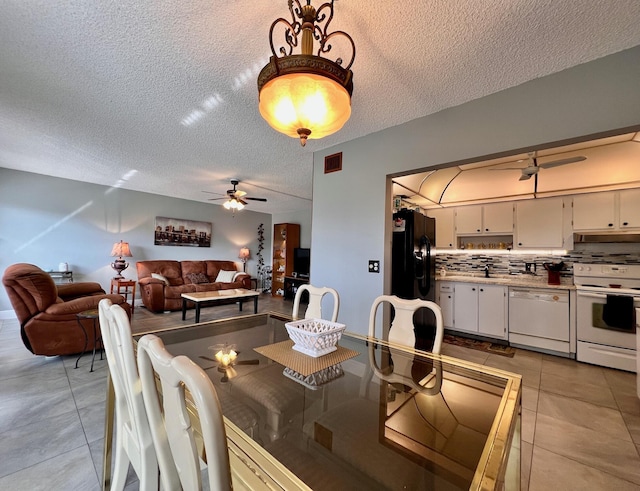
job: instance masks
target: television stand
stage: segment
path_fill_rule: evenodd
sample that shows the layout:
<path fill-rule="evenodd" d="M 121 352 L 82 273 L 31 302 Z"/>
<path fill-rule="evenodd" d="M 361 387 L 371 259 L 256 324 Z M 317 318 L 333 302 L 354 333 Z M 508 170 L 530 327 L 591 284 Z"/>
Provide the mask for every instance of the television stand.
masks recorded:
<path fill-rule="evenodd" d="M 298 287 L 304 284 L 309 284 L 309 279 L 307 276 L 306 278 L 289 276 L 284 276 L 284 298 L 293 300 L 297 291 Z"/>

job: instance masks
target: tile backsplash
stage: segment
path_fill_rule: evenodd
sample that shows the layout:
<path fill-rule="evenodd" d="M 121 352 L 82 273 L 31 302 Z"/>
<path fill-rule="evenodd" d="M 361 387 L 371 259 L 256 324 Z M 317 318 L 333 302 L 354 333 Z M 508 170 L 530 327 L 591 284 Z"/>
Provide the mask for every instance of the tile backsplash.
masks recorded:
<path fill-rule="evenodd" d="M 518 275 L 525 274 L 525 263 L 535 263 L 538 275 L 546 274 L 542 263 L 557 263 L 561 261 L 565 263 L 565 269 L 561 272 L 561 276 L 567 279 L 573 276 L 573 263 L 629 264 L 640 264 L 640 245 L 617 246 L 612 244 L 603 245 L 595 245 L 585 246 L 562 255 L 526 254 L 493 254 L 489 252 L 483 253 L 449 253 L 445 250 L 438 250 L 436 257 L 436 271 L 439 272 L 444 267 L 448 273 L 483 273 L 485 267 L 488 263 L 491 275 Z"/>

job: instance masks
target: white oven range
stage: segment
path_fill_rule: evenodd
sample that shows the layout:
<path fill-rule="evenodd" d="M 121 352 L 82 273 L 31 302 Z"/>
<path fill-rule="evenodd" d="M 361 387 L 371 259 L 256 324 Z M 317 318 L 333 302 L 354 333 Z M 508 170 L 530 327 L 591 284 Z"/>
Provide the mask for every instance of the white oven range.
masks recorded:
<path fill-rule="evenodd" d="M 640 307 L 640 265 L 576 264 L 574 266 L 574 282 L 576 286 L 577 298 L 576 320 L 577 324 L 577 345 L 576 360 L 584 362 L 632 372 L 637 372 L 636 353 L 637 349 L 636 320 L 635 308 Z"/>

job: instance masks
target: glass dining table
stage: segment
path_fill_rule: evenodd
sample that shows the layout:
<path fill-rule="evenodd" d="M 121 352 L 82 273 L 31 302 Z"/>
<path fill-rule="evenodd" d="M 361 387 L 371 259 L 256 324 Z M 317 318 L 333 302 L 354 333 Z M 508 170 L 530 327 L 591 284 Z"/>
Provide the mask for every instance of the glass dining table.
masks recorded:
<path fill-rule="evenodd" d="M 224 413 L 234 489 L 393 490 L 520 489 L 520 447 L 521 379 L 518 375 L 445 356 L 422 352 L 351 333 L 347 329 L 334 352 L 316 358 L 294 351 L 285 326 L 291 319 L 279 313 L 264 313 L 154 331 L 173 355 L 186 355 L 203 368 L 216 387 Z M 107 399 L 103 489 L 109 489 L 113 422 L 113 393 L 110 387 Z M 221 346 L 232 347 L 237 356 L 228 365 L 215 357 Z M 189 409 L 196 434 L 199 427 L 197 412 L 192 405 Z"/>

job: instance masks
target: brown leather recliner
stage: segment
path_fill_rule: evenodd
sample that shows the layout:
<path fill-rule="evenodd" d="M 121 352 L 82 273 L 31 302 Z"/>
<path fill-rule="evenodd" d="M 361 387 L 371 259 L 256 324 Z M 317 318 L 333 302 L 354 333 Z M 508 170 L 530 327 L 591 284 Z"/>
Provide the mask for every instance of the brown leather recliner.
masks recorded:
<path fill-rule="evenodd" d="M 85 282 L 56 285 L 50 275 L 35 265 L 24 263 L 19 263 L 10 266 L 5 270 L 2 281 L 20 323 L 22 340 L 27 348 L 36 355 L 67 355 L 79 353 L 86 349 L 92 349 L 95 341 L 92 320 L 87 318 L 82 321 L 88 338 L 88 343 L 75 315 L 84 311 L 98 308 L 98 302 L 104 298 L 109 298 L 113 304 L 119 304 L 131 318 L 131 308 L 122 295 L 106 294 L 98 282 Z"/>

